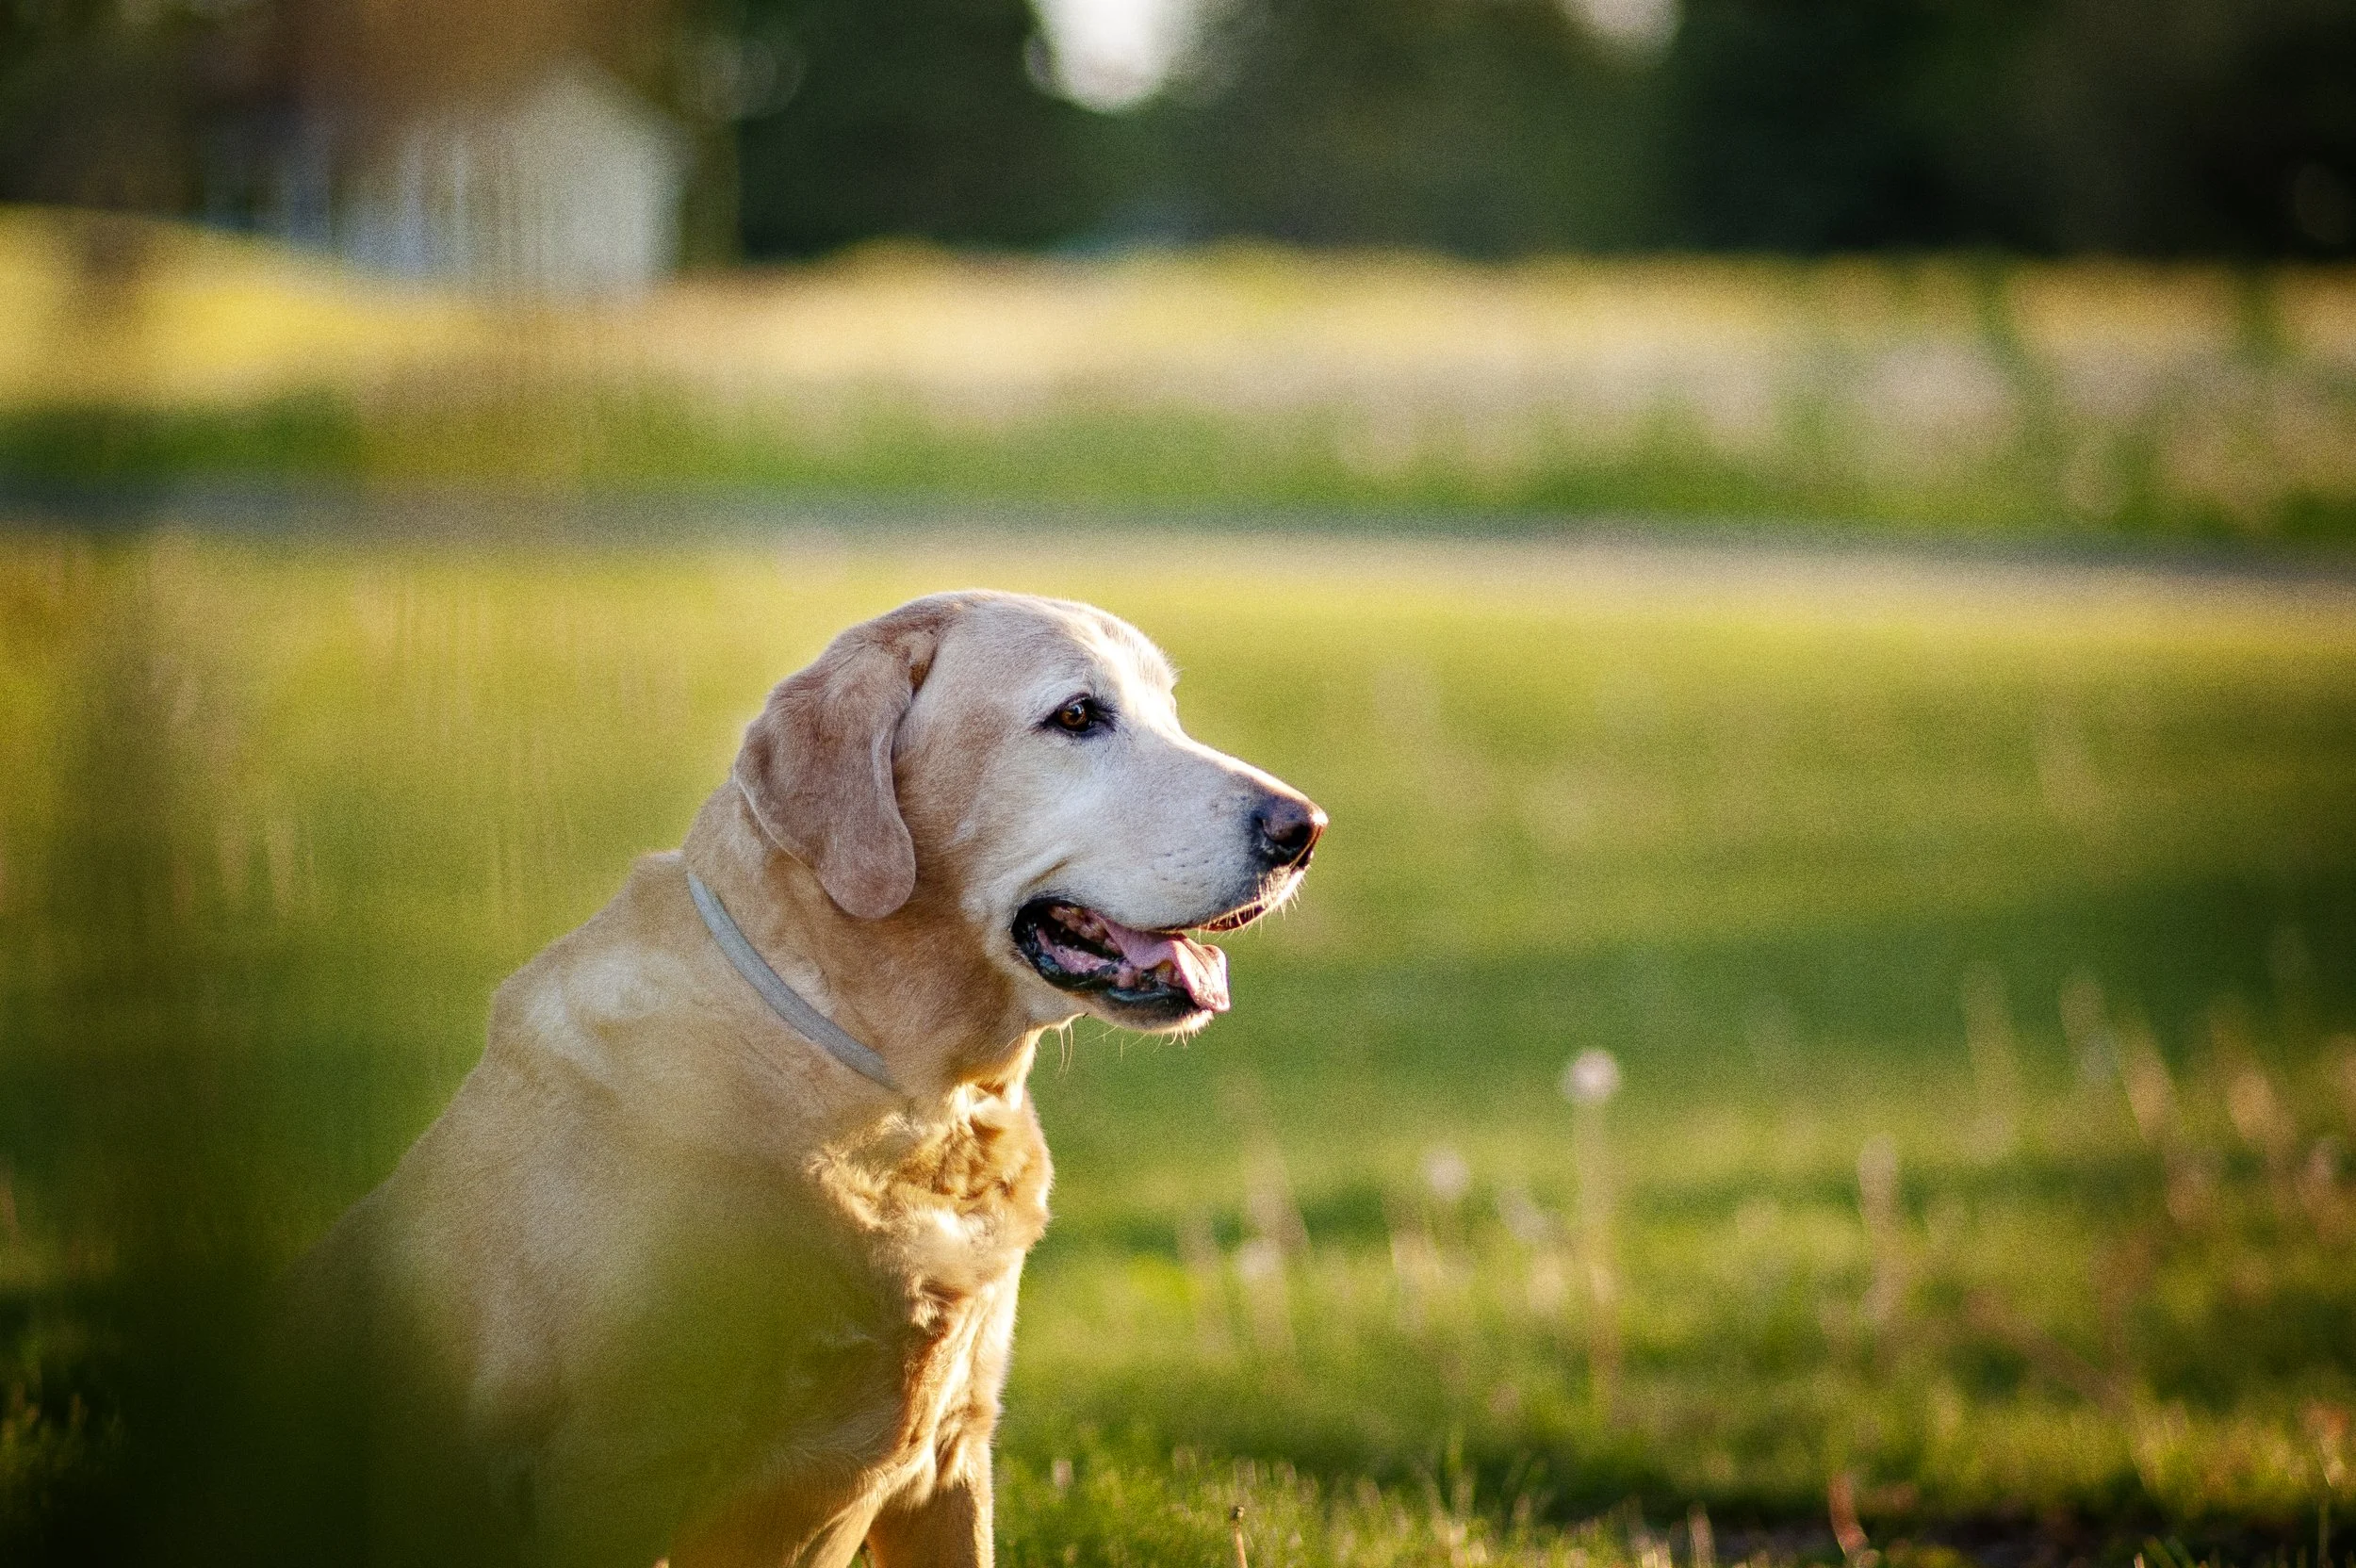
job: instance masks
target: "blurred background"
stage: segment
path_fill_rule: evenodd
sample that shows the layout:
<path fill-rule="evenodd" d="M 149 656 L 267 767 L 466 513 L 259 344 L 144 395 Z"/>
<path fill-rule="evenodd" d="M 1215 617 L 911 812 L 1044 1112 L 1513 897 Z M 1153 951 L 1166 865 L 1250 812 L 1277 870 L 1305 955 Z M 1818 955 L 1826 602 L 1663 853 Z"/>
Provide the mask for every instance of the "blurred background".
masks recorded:
<path fill-rule="evenodd" d="M 1134 619 L 1181 664 L 1191 727 L 1315 794 L 1335 824 L 1298 909 L 1234 944 L 1236 1012 L 1183 1046 L 1080 1027 L 1048 1051 L 1036 1087 L 1059 1168 L 1056 1220 L 1030 1269 L 1000 1452 L 1001 1552 L 1014 1564 L 1227 1563 L 1261 1564 L 2327 1566 L 2356 1539 L 2356 5 L 2345 0 L 7 0 L 0 4 L 0 1561 L 84 1564 L 205 1555 L 172 1530 L 204 1450 L 234 1446 L 227 1358 L 279 1269 L 387 1170 L 475 1060 L 490 987 L 606 899 L 637 852 L 675 844 L 767 688 L 844 625 L 928 590 L 980 584 L 1083 596 Z"/>

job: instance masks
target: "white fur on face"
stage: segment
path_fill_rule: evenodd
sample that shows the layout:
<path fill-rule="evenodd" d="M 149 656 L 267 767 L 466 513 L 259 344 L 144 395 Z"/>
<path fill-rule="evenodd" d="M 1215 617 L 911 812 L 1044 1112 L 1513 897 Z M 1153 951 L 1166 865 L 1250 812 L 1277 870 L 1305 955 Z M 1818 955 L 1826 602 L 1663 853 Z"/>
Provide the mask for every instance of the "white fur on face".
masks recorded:
<path fill-rule="evenodd" d="M 1196 927 L 1260 900 L 1290 893 L 1289 878 L 1274 885 L 1254 851 L 1253 810 L 1281 781 L 1187 737 L 1178 719 L 1169 662 L 1140 632 L 1103 612 L 1066 602 L 1007 596 L 977 603 L 948 631 L 901 732 L 903 804 L 919 837 L 920 862 L 937 857 L 957 867 L 962 911 L 995 960 L 1022 980 L 1044 1024 L 1072 1016 L 1086 1002 L 1047 985 L 1014 950 L 1008 933 L 1016 912 L 1034 898 L 1053 897 L 1082 905 L 1140 931 Z M 1110 728 L 1082 737 L 1064 733 L 1046 721 L 1078 696 L 1092 697 L 1110 713 Z M 956 801 L 925 799 L 930 779 L 959 778 Z M 932 843 L 931 809 L 941 807 L 947 831 Z"/>

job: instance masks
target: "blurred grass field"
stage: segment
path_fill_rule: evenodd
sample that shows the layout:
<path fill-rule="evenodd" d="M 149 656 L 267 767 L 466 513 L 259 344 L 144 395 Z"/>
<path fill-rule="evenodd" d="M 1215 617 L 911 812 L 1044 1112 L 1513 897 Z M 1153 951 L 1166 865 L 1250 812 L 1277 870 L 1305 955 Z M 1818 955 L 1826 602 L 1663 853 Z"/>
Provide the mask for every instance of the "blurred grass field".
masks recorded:
<path fill-rule="evenodd" d="M 594 306 L 429 291 L 253 241 L 120 219 L 0 208 L 0 487 L 22 497 L 266 486 L 821 497 L 1150 505 L 1231 516 L 1237 507 L 1410 514 L 1424 528 L 1602 514 L 1759 520 L 1800 516 L 1889 531 L 2344 543 L 2356 536 L 2356 273 L 2346 269 L 2026 262 L 1998 257 L 1546 259 L 1489 267 L 1408 254 L 1329 254 L 1262 247 L 1017 259 L 883 246 L 805 266 L 710 274 Z"/>
<path fill-rule="evenodd" d="M 473 1062 L 490 987 L 608 896 L 633 853 L 675 843 L 766 687 L 844 624 L 924 591 L 975 582 L 1082 596 L 1135 619 L 1176 658 L 1190 727 L 1304 787 L 1335 823 L 1299 909 L 1233 945 L 1237 1010 L 1186 1046 L 1076 1029 L 1036 1084 L 1059 1169 L 1055 1225 L 1033 1260 L 1002 1444 L 1002 1550 L 1017 1564 L 1228 1562 L 1235 1500 L 1253 1564 L 1521 1561 L 1689 1567 L 1751 1556 L 1922 1561 L 2337 1560 L 2356 1486 L 2356 592 L 2340 580 L 1607 545 L 1354 543 L 1303 534 L 808 535 L 772 545 L 431 547 L 389 541 L 231 542 L 166 531 L 115 541 L 26 531 L 0 536 L 0 1548 L 85 1562 L 123 1515 L 161 1366 L 205 1345 L 212 1282 L 282 1263 L 385 1171 Z M 1565 1064 L 1608 1052 L 1618 1092 L 1573 1105 Z"/>

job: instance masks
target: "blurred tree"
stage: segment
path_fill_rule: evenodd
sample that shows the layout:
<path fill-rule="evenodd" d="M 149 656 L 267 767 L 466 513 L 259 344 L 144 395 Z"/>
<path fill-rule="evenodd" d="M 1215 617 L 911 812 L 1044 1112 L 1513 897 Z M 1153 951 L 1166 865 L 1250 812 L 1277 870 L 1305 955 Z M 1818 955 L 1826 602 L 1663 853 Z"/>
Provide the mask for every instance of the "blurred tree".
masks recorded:
<path fill-rule="evenodd" d="M 1088 225 L 1100 197 L 1087 144 L 1107 131 L 1096 116 L 1040 89 L 1042 45 L 1027 0 L 747 0 L 743 25 L 767 63 L 769 103 L 756 106 L 740 128 L 741 211 L 745 250 L 752 255 L 799 255 L 877 236 L 908 236 L 953 243 L 1023 246 L 1054 241 Z"/>
<path fill-rule="evenodd" d="M 1168 145 L 1162 163 L 1192 223 L 1207 234 L 1249 234 L 1317 243 L 1431 245 L 1484 256 L 1555 248 L 1612 249 L 1664 238 L 1660 223 L 1658 95 L 1642 59 L 1582 30 L 1556 0 L 1236 0 L 1218 11 L 1189 70 L 1153 111 Z"/>
<path fill-rule="evenodd" d="M 1676 233 L 1693 245 L 1815 250 L 1900 245 L 1986 244 L 2036 251 L 2273 254 L 2347 250 L 2350 183 L 2356 180 L 2356 5 L 2348 0 L 1690 0 L 1678 41 L 1663 68 Z"/>
<path fill-rule="evenodd" d="M 2262 256 L 2356 254 L 2356 0 L 1208 0 L 1204 34 L 1172 87 L 1135 113 L 1101 116 L 1055 97 L 1028 0 L 523 0 L 487 8 L 459 0 L 0 0 L 0 198 L 262 220 L 295 236 L 326 237 L 285 193 L 325 186 L 310 172 L 438 103 L 491 96 L 556 57 L 583 57 L 679 120 L 695 143 L 685 225 L 690 256 L 804 254 L 882 235 L 994 246 L 1241 235 L 1318 243 L 1431 246 L 1475 255 L 1639 247 L 1825 249 L 1980 245 L 2025 251 Z M 123 270 L 106 250 L 92 276 Z"/>
<path fill-rule="evenodd" d="M 205 29 L 187 14 L 97 0 L 18 0 L 0 8 L 0 199 L 146 211 L 187 211 L 195 195 L 197 145 L 190 116 L 191 54 Z"/>
<path fill-rule="evenodd" d="M 1999 91 L 2023 7 L 2003 3 L 1958 6 L 1937 0 L 1689 0 L 1678 38 L 1662 72 L 1672 108 L 1667 150 L 1678 210 L 1668 218 L 1678 238 L 1700 247 L 1749 246 L 1803 250 L 1996 239 L 1987 212 L 1962 189 L 1951 162 L 1954 146 L 2002 135 L 2006 117 Z"/>
<path fill-rule="evenodd" d="M 2038 186 L 2034 243 L 2052 249 L 2259 255 L 2349 253 L 2356 236 L 2350 199 L 2356 192 L 2356 0 L 2058 0 L 2026 41 L 2018 70 L 2017 123 Z"/>

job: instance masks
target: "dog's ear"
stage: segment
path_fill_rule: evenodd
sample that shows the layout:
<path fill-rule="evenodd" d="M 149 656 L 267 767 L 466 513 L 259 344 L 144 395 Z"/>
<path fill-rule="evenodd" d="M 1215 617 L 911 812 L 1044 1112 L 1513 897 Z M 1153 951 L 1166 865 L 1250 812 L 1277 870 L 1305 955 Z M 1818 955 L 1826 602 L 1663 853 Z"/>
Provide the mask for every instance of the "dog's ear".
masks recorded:
<path fill-rule="evenodd" d="M 778 684 L 745 734 L 732 775 L 761 828 L 778 846 L 812 869 L 833 902 L 855 918 L 880 919 L 901 908 L 914 890 L 917 871 L 913 841 L 899 810 L 894 786 L 893 751 L 898 726 L 931 664 L 946 617 L 940 606 L 919 602 L 843 631 L 813 662 Z"/>

